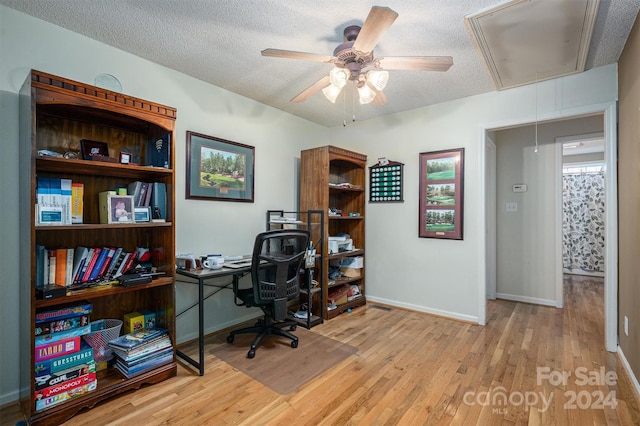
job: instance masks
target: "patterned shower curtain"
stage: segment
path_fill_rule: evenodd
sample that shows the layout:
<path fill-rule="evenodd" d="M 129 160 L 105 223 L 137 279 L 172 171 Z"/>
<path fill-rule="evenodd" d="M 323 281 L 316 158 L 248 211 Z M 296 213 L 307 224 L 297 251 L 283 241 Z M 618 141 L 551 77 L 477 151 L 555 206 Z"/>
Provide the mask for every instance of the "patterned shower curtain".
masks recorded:
<path fill-rule="evenodd" d="M 605 239 L 604 216 L 605 207 L 604 198 L 604 172 L 563 174 L 563 269 L 580 269 L 593 272 L 604 272 L 604 257 Z"/>

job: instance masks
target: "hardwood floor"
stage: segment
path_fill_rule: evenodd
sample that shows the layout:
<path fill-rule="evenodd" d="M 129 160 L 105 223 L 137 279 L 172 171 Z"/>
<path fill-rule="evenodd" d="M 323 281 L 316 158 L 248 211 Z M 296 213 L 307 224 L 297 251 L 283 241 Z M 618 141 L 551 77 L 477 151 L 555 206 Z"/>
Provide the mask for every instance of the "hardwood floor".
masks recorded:
<path fill-rule="evenodd" d="M 315 332 L 358 347 L 357 353 L 292 394 L 279 395 L 206 352 L 206 374 L 201 378 L 187 368 L 179 367 L 177 377 L 106 402 L 69 420 L 66 425 L 112 425 L 133 424 L 156 425 L 285 424 L 308 425 L 380 424 L 497 425 L 640 425 L 640 412 L 617 356 L 604 350 L 603 325 L 603 287 L 601 279 L 568 278 L 565 282 L 565 308 L 561 309 L 500 300 L 488 302 L 488 324 L 484 327 L 395 308 L 387 309 L 373 303 L 313 328 Z M 4 424 L 15 424 L 16 417 L 10 406 L 0 412 Z M 194 346 L 182 349 L 196 353 Z M 261 362 L 259 349 L 254 361 Z"/>

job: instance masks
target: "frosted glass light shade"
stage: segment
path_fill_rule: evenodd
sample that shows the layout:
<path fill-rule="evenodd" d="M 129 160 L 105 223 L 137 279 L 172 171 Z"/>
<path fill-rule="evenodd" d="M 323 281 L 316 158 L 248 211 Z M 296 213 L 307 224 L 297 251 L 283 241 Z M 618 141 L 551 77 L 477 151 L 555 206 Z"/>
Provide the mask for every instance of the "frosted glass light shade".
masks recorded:
<path fill-rule="evenodd" d="M 358 87 L 359 97 L 359 102 L 362 104 L 367 104 L 373 101 L 373 100 L 376 96 L 376 92 L 372 89 L 366 84 L 365 84 L 361 86 L 363 87 Z"/>
<path fill-rule="evenodd" d="M 330 84 L 330 85 L 322 89 L 322 91 L 326 98 L 334 104 L 336 100 L 342 89 L 342 87 L 339 87 L 333 84 Z"/>
<path fill-rule="evenodd" d="M 348 81 L 350 77 L 350 72 L 343 68 L 334 67 L 330 72 L 329 76 L 331 84 L 335 86 L 340 89 L 344 87 Z"/>
<path fill-rule="evenodd" d="M 367 72 L 367 82 L 371 85 L 376 89 L 380 91 L 385 88 L 389 79 L 389 73 L 386 71 L 372 70 Z"/>

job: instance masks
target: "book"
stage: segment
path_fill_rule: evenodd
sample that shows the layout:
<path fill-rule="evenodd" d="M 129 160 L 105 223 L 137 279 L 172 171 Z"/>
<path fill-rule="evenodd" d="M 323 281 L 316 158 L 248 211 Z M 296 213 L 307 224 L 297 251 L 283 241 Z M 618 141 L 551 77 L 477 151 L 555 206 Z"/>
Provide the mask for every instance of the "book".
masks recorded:
<path fill-rule="evenodd" d="M 75 302 L 77 303 L 72 303 L 52 309 L 51 309 L 35 313 L 35 320 L 36 324 L 44 323 L 73 317 L 81 315 L 91 315 L 93 307 L 91 303 L 85 302 Z"/>
<path fill-rule="evenodd" d="M 67 253 L 66 249 L 55 249 L 56 266 L 55 271 L 55 279 L 54 283 L 59 286 L 66 286 L 66 281 Z"/>
<path fill-rule="evenodd" d="M 36 245 L 36 288 L 44 288 L 45 285 L 48 284 L 48 260 L 45 256 L 46 248 L 42 245 Z M 45 281 L 45 270 L 47 274 L 47 278 Z M 44 262 L 46 258 L 46 263 Z"/>
<path fill-rule="evenodd" d="M 82 265 L 82 266 L 78 272 L 78 277 L 76 281 L 80 283 L 86 281 L 83 281 L 87 270 L 95 253 L 95 249 L 91 246 L 88 251 L 87 255 Z"/>
<path fill-rule="evenodd" d="M 127 350 L 116 347 L 112 345 L 109 345 L 114 355 L 125 362 L 130 363 L 140 360 L 158 351 L 168 348 L 172 348 L 171 340 L 168 335 L 165 334 L 149 341 L 140 346 Z"/>
<path fill-rule="evenodd" d="M 135 252 L 131 252 L 126 261 L 126 263 L 123 263 L 123 266 L 121 271 L 121 275 L 126 273 L 134 267 L 136 259 L 136 254 Z"/>
<path fill-rule="evenodd" d="M 147 142 L 146 159 L 146 165 L 165 168 L 171 168 L 170 157 L 171 147 L 170 134 L 166 134 L 153 139 Z"/>
<path fill-rule="evenodd" d="M 167 219 L 166 210 L 167 207 L 166 202 L 166 185 L 161 182 L 154 182 L 152 192 L 151 199 L 152 219 Z"/>
<path fill-rule="evenodd" d="M 74 251 L 72 271 L 72 275 L 71 284 L 78 282 L 78 276 L 86 259 L 89 252 L 89 248 L 82 246 L 78 246 Z"/>
<path fill-rule="evenodd" d="M 67 248 L 66 251 L 66 267 L 65 286 L 67 286 L 72 284 L 73 274 L 74 248 L 72 248 Z"/>
<path fill-rule="evenodd" d="M 153 184 L 151 183 L 147 183 L 148 187 L 146 192 L 146 196 L 144 201 L 143 206 L 150 206 L 153 189 Z"/>
<path fill-rule="evenodd" d="M 49 259 L 49 265 L 48 284 L 55 284 L 56 280 L 56 251 L 57 250 L 53 249 L 51 250 L 47 250 L 47 256 Z"/>
<path fill-rule="evenodd" d="M 88 282 L 93 271 L 93 270 L 98 258 L 99 258 L 103 248 L 97 247 L 96 246 L 93 250 L 93 254 L 91 259 L 89 260 L 86 271 L 85 271 L 83 276 L 81 282 Z"/>
<path fill-rule="evenodd" d="M 87 281 L 93 281 L 99 278 L 104 263 L 108 255 L 109 251 L 109 247 L 104 247 L 100 249 L 100 252 L 93 266 Z"/>
<path fill-rule="evenodd" d="M 146 200 L 148 191 L 150 184 L 147 182 L 140 182 L 141 185 L 140 192 L 139 196 L 137 200 L 134 199 L 134 205 L 137 207 L 143 207 Z"/>
<path fill-rule="evenodd" d="M 68 330 L 45 334 L 35 336 L 35 344 L 39 346 L 52 343 L 64 341 L 71 338 L 85 335 L 91 332 L 91 324 L 87 324 L 74 328 L 68 329 Z"/>
<path fill-rule="evenodd" d="M 169 363 L 173 361 L 173 351 L 171 350 L 166 352 L 145 360 L 145 361 L 134 366 L 128 367 L 116 361 L 114 368 L 127 378 L 131 378 Z"/>
<path fill-rule="evenodd" d="M 63 224 L 72 224 L 72 212 L 71 214 L 72 206 L 72 179 L 60 179 L 61 204 L 63 211 Z"/>
<path fill-rule="evenodd" d="M 51 334 L 82 327 L 90 323 L 90 315 L 84 314 L 64 319 L 47 322 L 41 322 L 36 324 L 35 329 L 35 336 Z"/>
<path fill-rule="evenodd" d="M 80 348 L 80 336 L 75 336 L 68 339 L 35 346 L 35 361 L 38 362 L 77 352 Z"/>
<path fill-rule="evenodd" d="M 142 183 L 144 182 L 139 181 L 135 181 L 128 184 L 127 189 L 127 194 L 133 196 L 134 207 L 135 206 L 139 206 L 139 202 L 141 197 L 142 187 Z"/>
<path fill-rule="evenodd" d="M 126 350 L 134 348 L 143 344 L 157 337 L 167 334 L 167 330 L 162 328 L 157 328 L 155 329 L 143 330 L 123 335 L 109 342 L 109 346 L 116 349 L 122 349 Z"/>
<path fill-rule="evenodd" d="M 103 278 L 109 279 L 113 276 L 115 269 L 121 261 L 123 254 L 123 248 L 121 247 L 116 248 L 109 264 L 104 273 Z"/>
<path fill-rule="evenodd" d="M 83 214 L 84 206 L 83 208 L 84 183 L 72 182 L 71 209 L 71 224 L 83 224 Z"/>
<path fill-rule="evenodd" d="M 95 361 L 91 360 L 86 363 L 83 363 L 58 372 L 47 375 L 35 376 L 35 390 L 41 390 L 53 386 L 78 378 L 82 376 L 96 372 L 96 366 Z"/>

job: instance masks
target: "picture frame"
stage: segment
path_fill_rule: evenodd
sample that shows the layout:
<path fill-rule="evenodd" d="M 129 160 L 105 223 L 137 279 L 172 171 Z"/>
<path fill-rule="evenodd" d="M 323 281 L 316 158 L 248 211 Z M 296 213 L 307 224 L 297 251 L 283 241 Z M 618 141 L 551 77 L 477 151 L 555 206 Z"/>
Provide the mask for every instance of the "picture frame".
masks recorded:
<path fill-rule="evenodd" d="M 150 222 L 151 220 L 151 208 L 150 206 L 146 206 L 144 207 L 134 207 L 134 217 L 135 223 L 146 222 Z"/>
<path fill-rule="evenodd" d="M 119 162 L 122 164 L 131 164 L 134 162 L 132 161 L 133 155 L 130 153 L 121 151 L 120 154 L 119 158 Z"/>
<path fill-rule="evenodd" d="M 431 238 L 463 240 L 464 174 L 464 148 L 420 153 L 419 192 L 419 238 Z"/>
<path fill-rule="evenodd" d="M 105 142 L 97 141 L 85 139 L 81 139 L 80 143 L 81 147 L 82 159 L 85 160 L 92 160 L 94 156 L 109 157 L 108 144 Z"/>
<path fill-rule="evenodd" d="M 194 132 L 187 131 L 186 199 L 195 199 L 243 202 L 254 202 L 254 185 L 255 147 Z"/>
<path fill-rule="evenodd" d="M 108 223 L 112 224 L 135 223 L 134 206 L 133 196 L 127 195 L 108 195 L 107 200 L 107 208 L 109 213 L 108 218 Z"/>
<path fill-rule="evenodd" d="M 378 163 L 369 168 L 369 203 L 400 203 L 404 202 L 403 194 L 403 172 L 404 164 L 399 162 L 389 160 L 385 158 L 381 158 Z"/>

